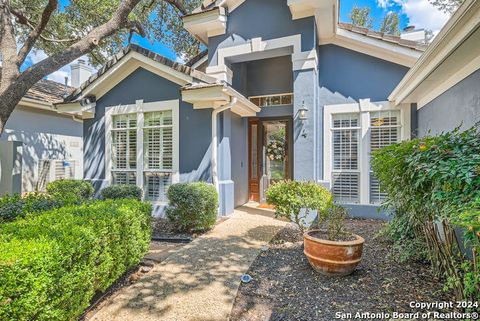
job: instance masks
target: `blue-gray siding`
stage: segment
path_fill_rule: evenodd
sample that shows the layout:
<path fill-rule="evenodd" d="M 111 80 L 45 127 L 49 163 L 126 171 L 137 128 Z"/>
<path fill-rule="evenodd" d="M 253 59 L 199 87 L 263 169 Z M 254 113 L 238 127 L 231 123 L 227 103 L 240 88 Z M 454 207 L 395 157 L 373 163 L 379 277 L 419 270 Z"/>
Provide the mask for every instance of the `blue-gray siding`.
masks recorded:
<path fill-rule="evenodd" d="M 302 34 L 302 51 L 307 51 L 315 48 L 316 42 L 316 29 L 314 17 L 310 17 L 296 20 L 292 20 L 291 12 L 287 4 L 287 0 L 248 0 L 234 11 L 228 15 L 227 34 L 209 38 L 209 64 L 217 65 L 217 49 L 219 48 L 242 44 L 251 39 L 260 37 L 265 40 L 283 37 L 298 34 Z"/>
<path fill-rule="evenodd" d="M 105 108 L 121 104 L 133 104 L 138 100 L 149 102 L 180 99 L 180 89 L 179 85 L 143 69 L 139 68 L 127 77 L 97 101 L 95 118 L 84 121 L 85 178 L 90 179 L 99 186 L 104 185 L 105 173 Z M 180 111 L 179 115 L 180 121 L 180 171 L 182 180 L 208 180 L 210 176 L 209 150 L 211 138 L 211 110 L 196 110 L 188 103 L 180 102 Z"/>
<path fill-rule="evenodd" d="M 452 130 L 459 126 L 463 129 L 469 128 L 480 121 L 480 69 L 473 73 L 442 94 L 420 109 L 418 111 L 418 136 L 433 135 Z"/>
<path fill-rule="evenodd" d="M 320 86 L 325 87 L 334 92 L 336 91 L 345 96 L 354 98 L 355 100 L 369 98 L 373 101 L 379 101 L 386 100 L 388 96 L 401 80 L 409 68 L 364 54 L 334 45 L 321 45 L 318 50 L 319 60 L 319 80 Z"/>

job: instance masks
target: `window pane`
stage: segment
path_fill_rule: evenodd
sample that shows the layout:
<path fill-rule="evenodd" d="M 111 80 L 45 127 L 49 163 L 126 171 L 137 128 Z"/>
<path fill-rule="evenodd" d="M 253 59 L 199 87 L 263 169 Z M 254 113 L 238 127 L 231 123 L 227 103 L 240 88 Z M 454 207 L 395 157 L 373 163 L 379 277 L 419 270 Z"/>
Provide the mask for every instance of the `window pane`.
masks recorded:
<path fill-rule="evenodd" d="M 333 115 L 333 128 L 341 128 L 354 127 L 358 127 L 360 126 L 359 121 L 359 114 L 357 113 L 352 113 L 350 114 L 337 114 Z"/>
<path fill-rule="evenodd" d="M 336 201 L 348 203 L 359 203 L 359 173 L 347 173 L 343 172 L 341 173 L 333 173 L 332 178 L 332 192 Z"/>
<path fill-rule="evenodd" d="M 171 170 L 173 166 L 173 131 L 171 127 L 166 128 L 150 128 L 144 130 L 144 169 L 152 169 Z"/>
<path fill-rule="evenodd" d="M 118 184 L 123 184 L 136 185 L 136 173 L 134 172 L 112 172 L 113 184 L 120 185 Z"/>
<path fill-rule="evenodd" d="M 275 106 L 286 105 L 291 105 L 293 102 L 293 94 L 287 94 L 283 95 L 273 95 L 265 96 L 250 98 L 250 101 L 255 104 L 261 107 Z"/>
<path fill-rule="evenodd" d="M 400 124 L 400 111 L 382 111 L 380 112 L 372 112 L 370 115 L 370 151 L 374 151 L 393 144 L 400 141 L 400 133 L 401 129 Z M 381 187 L 379 182 L 372 171 L 370 171 L 370 203 L 375 204 L 382 203 L 386 196 L 386 193 L 381 192 Z"/>
<path fill-rule="evenodd" d="M 359 130 L 337 130 L 333 131 L 333 169 L 338 170 L 347 169 L 354 170 L 358 169 L 358 158 L 359 136 Z"/>
<path fill-rule="evenodd" d="M 145 196 L 147 200 L 155 202 L 168 202 L 167 195 L 167 191 L 172 182 L 170 173 L 158 173 L 146 172 L 144 178 L 144 186 Z"/>
<path fill-rule="evenodd" d="M 170 111 L 161 111 L 159 112 L 155 112 L 145 113 L 145 127 L 162 126 L 167 126 L 172 125 L 172 112 Z"/>

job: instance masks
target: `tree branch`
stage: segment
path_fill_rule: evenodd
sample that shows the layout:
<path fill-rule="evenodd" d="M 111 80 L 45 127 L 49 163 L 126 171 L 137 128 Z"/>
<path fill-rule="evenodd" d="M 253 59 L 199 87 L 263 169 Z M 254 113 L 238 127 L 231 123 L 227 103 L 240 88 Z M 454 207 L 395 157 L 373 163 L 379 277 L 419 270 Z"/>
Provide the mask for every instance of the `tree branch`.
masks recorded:
<path fill-rule="evenodd" d="M 36 26 L 32 29 L 22 47 L 19 51 L 17 57 L 17 65 L 21 66 L 30 52 L 33 47 L 35 43 L 38 39 L 48 23 L 52 14 L 56 9 L 58 5 L 57 0 L 49 0 L 47 5 L 42 13 Z M 29 20 L 24 16 L 28 24 Z"/>
<path fill-rule="evenodd" d="M 12 15 L 13 15 L 17 18 L 17 22 L 28 27 L 33 31 L 35 28 L 32 21 L 21 11 L 12 8 L 11 11 Z M 77 41 L 81 38 L 72 38 L 58 39 L 50 37 L 47 37 L 41 34 L 39 36 L 40 40 L 41 39 L 48 42 L 54 42 L 58 43 L 71 42 Z"/>
<path fill-rule="evenodd" d="M 175 8 L 183 15 L 187 15 L 188 13 L 184 5 L 184 2 L 181 0 L 163 0 Z"/>

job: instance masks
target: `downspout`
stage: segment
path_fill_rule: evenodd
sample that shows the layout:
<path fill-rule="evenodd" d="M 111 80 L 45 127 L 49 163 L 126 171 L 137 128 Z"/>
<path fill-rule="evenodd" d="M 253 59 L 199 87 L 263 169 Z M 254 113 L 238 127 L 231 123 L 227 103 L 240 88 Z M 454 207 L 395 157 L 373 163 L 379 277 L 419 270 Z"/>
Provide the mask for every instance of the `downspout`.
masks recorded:
<path fill-rule="evenodd" d="M 230 102 L 224 105 L 217 109 L 214 109 L 212 113 L 212 137 L 211 160 L 211 171 L 213 184 L 219 194 L 218 166 L 217 160 L 218 158 L 218 142 L 217 125 L 218 115 L 222 112 L 229 109 L 234 106 L 237 102 L 237 97 L 230 97 Z"/>

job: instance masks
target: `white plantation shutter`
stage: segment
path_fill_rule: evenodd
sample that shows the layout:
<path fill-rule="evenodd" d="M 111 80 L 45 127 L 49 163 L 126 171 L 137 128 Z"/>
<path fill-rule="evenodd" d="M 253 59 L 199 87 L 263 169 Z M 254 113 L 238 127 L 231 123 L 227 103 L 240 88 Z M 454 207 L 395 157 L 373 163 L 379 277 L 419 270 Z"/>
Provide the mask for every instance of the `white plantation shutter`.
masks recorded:
<path fill-rule="evenodd" d="M 122 115 L 116 115 L 112 117 L 112 147 L 111 151 L 113 184 L 135 184 L 136 180 L 136 175 L 137 133 L 137 114 L 124 114 Z"/>
<path fill-rule="evenodd" d="M 401 133 L 400 112 L 398 111 L 382 111 L 378 112 L 370 112 L 370 151 L 374 151 L 393 144 L 399 142 Z M 370 169 L 370 204 L 376 204 L 381 203 L 387 195 L 381 191 L 380 185 L 378 180 L 374 175 L 374 174 Z"/>
<path fill-rule="evenodd" d="M 172 181 L 173 159 L 173 126 L 172 111 L 163 111 L 149 112 L 144 114 L 143 143 L 144 149 L 144 187 L 146 198 L 151 201 L 160 202 L 166 202 L 166 192 Z"/>
<path fill-rule="evenodd" d="M 335 198 L 338 202 L 359 203 L 359 188 L 360 184 L 359 161 L 360 120 L 358 112 L 349 114 L 336 114 L 332 115 L 332 139 L 333 159 L 332 182 L 332 191 Z"/>

